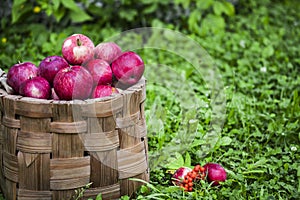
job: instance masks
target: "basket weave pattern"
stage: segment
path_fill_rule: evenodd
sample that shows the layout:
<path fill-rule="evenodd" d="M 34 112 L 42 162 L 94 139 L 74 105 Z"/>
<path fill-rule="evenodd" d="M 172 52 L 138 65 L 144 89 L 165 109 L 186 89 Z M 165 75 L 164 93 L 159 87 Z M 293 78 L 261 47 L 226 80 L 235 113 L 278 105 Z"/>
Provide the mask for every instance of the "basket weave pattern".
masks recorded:
<path fill-rule="evenodd" d="M 85 191 L 84 198 L 94 197 L 101 192 L 103 199 L 117 199 L 122 195 L 131 194 L 140 186 L 139 182 L 128 180 L 128 178 L 137 178 L 149 181 L 148 164 L 148 156 L 146 126 L 144 115 L 144 103 L 146 98 L 145 79 L 141 78 L 140 82 L 112 97 L 104 99 L 97 99 L 66 101 L 41 100 L 13 95 L 9 95 L 4 91 L 0 91 L 1 128 L 0 137 L 0 162 L 1 166 L 0 175 L 1 187 L 6 199 L 29 199 L 34 200 L 71 199 L 75 191 L 91 183 L 91 187 Z"/>

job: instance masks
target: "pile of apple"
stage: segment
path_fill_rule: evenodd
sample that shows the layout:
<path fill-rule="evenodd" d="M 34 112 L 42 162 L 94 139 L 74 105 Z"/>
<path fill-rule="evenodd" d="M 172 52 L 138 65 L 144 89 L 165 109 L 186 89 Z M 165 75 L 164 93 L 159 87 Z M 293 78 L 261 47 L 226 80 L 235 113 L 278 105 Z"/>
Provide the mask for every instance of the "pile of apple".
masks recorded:
<path fill-rule="evenodd" d="M 67 100 L 78 99 L 98 98 L 111 95 L 119 92 L 118 88 L 127 88 L 137 83 L 141 78 L 144 72 L 144 62 L 138 54 L 132 51 L 122 52 L 121 48 L 114 42 L 104 42 L 95 46 L 91 39 L 85 35 L 81 34 L 73 34 L 65 39 L 62 46 L 62 56 L 56 55 L 52 55 L 45 58 L 40 62 L 39 67 L 30 62 L 17 63 L 10 68 L 7 74 L 7 84 L 14 90 L 14 94 L 18 94 L 27 97 L 44 99 Z"/>
<path fill-rule="evenodd" d="M 177 186 L 184 189 L 184 191 L 188 192 L 192 192 L 193 191 L 196 184 L 197 183 L 201 180 L 207 181 L 213 186 L 218 186 L 220 183 L 225 181 L 227 177 L 226 171 L 225 170 L 220 164 L 216 163 L 207 163 L 203 166 L 198 165 L 200 164 L 195 165 L 193 169 L 192 169 L 188 167 L 181 167 L 176 170 L 172 177 L 172 183 Z"/>

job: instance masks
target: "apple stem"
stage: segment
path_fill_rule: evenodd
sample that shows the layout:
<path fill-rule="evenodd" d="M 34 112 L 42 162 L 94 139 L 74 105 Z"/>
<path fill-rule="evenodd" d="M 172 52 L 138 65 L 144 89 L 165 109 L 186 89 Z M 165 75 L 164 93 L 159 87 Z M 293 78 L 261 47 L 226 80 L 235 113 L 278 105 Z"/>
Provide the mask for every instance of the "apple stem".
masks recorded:
<path fill-rule="evenodd" d="M 77 45 L 80 46 L 81 46 L 81 42 L 80 39 L 77 39 Z"/>

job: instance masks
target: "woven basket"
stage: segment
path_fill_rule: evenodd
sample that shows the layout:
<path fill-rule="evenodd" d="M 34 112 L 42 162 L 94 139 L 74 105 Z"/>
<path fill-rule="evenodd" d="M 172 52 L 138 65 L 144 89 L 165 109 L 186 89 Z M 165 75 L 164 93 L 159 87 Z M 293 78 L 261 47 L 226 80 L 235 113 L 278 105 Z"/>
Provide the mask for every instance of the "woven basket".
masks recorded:
<path fill-rule="evenodd" d="M 146 97 L 145 80 L 143 77 L 137 84 L 111 97 L 98 99 L 66 101 L 44 100 L 23 97 L 15 95 L 8 95 L 4 90 L 0 90 L 0 107 L 1 113 L 0 120 L 1 130 L 0 138 L 1 188 L 7 200 L 19 199 L 25 200 L 72 199 L 76 191 L 91 183 L 90 187 L 84 193 L 84 199 L 92 198 L 101 192 L 103 199 L 116 199 L 123 195 L 131 195 L 140 186 L 141 182 L 129 180 L 129 178 L 136 178 L 149 181 L 147 140 L 146 133 L 146 125 L 144 115 L 144 104 Z"/>

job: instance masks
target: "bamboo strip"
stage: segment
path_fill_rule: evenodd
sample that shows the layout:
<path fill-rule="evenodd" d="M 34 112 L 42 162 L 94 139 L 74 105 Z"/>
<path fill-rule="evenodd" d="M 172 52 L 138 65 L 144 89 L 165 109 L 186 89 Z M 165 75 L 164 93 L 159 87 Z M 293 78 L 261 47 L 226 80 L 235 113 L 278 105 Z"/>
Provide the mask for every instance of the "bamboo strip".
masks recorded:
<path fill-rule="evenodd" d="M 47 190 L 45 191 L 28 190 L 24 189 L 18 189 L 17 194 L 17 196 L 18 200 L 52 200 L 52 192 Z"/>
<path fill-rule="evenodd" d="M 112 184 L 114 185 L 110 185 L 101 187 L 93 188 L 89 188 L 89 189 L 85 191 L 84 196 L 85 200 L 87 198 L 91 198 L 96 196 L 101 193 L 103 199 L 118 199 L 120 196 L 120 185 L 118 184 Z"/>
<path fill-rule="evenodd" d="M 88 155 L 87 157 L 75 158 L 53 159 L 51 160 L 50 165 L 50 188 L 53 190 L 63 190 L 74 189 L 85 186 L 86 185 L 90 182 L 90 158 Z"/>

